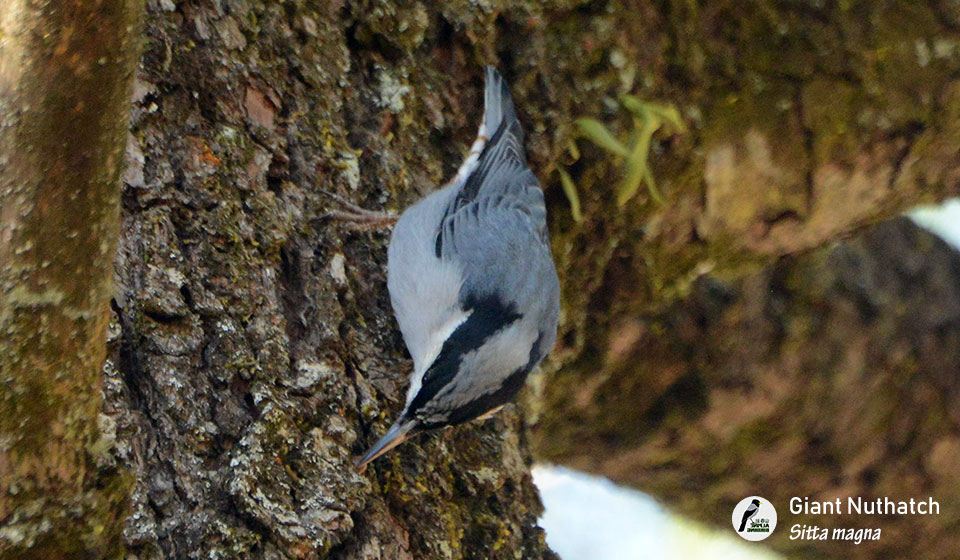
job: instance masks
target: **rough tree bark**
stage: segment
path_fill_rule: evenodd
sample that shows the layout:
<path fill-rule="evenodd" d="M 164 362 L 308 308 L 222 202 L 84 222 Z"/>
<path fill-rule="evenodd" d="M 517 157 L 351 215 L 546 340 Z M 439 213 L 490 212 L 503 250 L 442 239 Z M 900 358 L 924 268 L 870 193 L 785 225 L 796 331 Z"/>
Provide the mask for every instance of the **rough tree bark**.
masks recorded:
<path fill-rule="evenodd" d="M 101 415 L 101 382 L 118 227 L 119 182 L 139 33 L 139 3 L 125 0 L 41 2 L 10 0 L 0 4 L 0 370 L 0 554 L 5 558 L 102 558 L 122 548 L 121 531 L 131 479 L 116 468 L 110 453 L 109 420 Z"/>
<path fill-rule="evenodd" d="M 451 175 L 471 142 L 481 107 L 480 66 L 497 63 L 511 82 L 528 135 L 530 159 L 546 185 L 555 253 L 564 278 L 565 310 L 559 347 L 532 397 L 536 436 L 544 456 L 576 459 L 566 407 L 578 384 L 600 385 L 612 378 L 602 356 L 624 322 L 664 313 L 706 273 L 722 278 L 754 273 L 777 256 L 810 249 L 912 204 L 956 193 L 960 63 L 955 2 L 884 3 L 692 2 L 502 2 L 361 2 L 150 0 L 147 50 L 135 89 L 117 273 L 118 291 L 107 386 L 108 414 L 118 425 L 116 454 L 137 476 L 125 538 L 134 557 L 393 558 L 532 558 L 550 555 L 534 522 L 540 508 L 529 474 L 523 422 L 515 408 L 483 424 L 419 438 L 359 475 L 349 460 L 383 431 L 400 406 L 408 364 L 391 316 L 384 285 L 385 233 L 350 233 L 314 219 L 331 206 L 320 190 L 334 191 L 368 207 L 400 210 Z M 615 101 L 622 92 L 677 104 L 690 131 L 681 137 L 656 137 L 651 162 L 668 203 L 660 207 L 643 194 L 617 209 L 611 187 L 619 178 L 620 163 L 581 143 L 582 159 L 568 166 L 566 155 L 573 119 L 584 114 L 604 119 L 615 135 L 629 135 L 630 123 Z M 653 395 L 661 382 L 685 399 L 702 394 L 672 378 L 672 369 L 622 379 Z M 578 184 L 586 220 L 574 224 L 553 170 L 563 164 Z M 663 329 L 664 346 L 679 332 Z"/>
<path fill-rule="evenodd" d="M 528 470 L 530 458 L 515 410 L 483 425 L 420 438 L 357 474 L 352 459 L 384 431 L 398 410 L 410 365 L 393 321 L 384 282 L 386 232 L 357 234 L 342 231 L 339 224 L 315 220 L 331 205 L 320 189 L 337 192 L 370 207 L 402 208 L 441 182 L 458 164 L 480 111 L 478 48 L 443 35 L 440 17 L 424 8 L 318 2 L 162 2 L 149 4 L 146 54 L 135 90 L 117 274 L 116 319 L 107 389 L 110 414 L 118 422 L 118 457 L 136 469 L 137 481 L 126 533 L 130 552 L 140 558 L 551 558 L 536 520 L 541 507 Z M 447 65 L 419 62 L 432 45 L 452 47 Z M 489 26 L 494 15 L 470 14 Z"/>

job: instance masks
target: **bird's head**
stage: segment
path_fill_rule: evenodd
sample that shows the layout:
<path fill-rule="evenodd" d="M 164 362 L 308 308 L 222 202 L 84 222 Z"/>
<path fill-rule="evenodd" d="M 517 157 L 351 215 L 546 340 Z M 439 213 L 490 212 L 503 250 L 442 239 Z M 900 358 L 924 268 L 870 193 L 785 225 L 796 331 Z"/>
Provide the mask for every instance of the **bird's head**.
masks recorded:
<path fill-rule="evenodd" d="M 490 297 L 486 299 L 467 301 L 464 306 L 466 318 L 446 337 L 440 350 L 427 368 L 418 385 L 412 387 L 405 413 L 419 420 L 420 425 L 428 429 L 463 423 L 479 417 L 511 400 L 523 385 L 528 373 L 544 357 L 543 338 L 533 316 L 521 313 L 516 305 L 497 297 Z"/>

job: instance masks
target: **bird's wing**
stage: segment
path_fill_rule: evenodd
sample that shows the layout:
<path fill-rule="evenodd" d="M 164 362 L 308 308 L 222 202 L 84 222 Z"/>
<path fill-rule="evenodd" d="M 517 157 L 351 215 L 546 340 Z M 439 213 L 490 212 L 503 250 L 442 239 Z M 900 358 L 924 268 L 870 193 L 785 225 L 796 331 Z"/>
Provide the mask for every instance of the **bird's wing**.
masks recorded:
<path fill-rule="evenodd" d="M 470 168 L 463 185 L 459 190 L 456 203 L 461 206 L 476 198 L 484 190 L 497 183 L 486 179 L 492 174 L 521 170 L 527 168 L 523 145 L 523 131 L 517 117 L 507 83 L 493 67 L 487 66 L 486 71 L 485 100 L 484 116 L 477 139 L 487 138 L 475 166 Z"/>
<path fill-rule="evenodd" d="M 463 276 L 460 298 L 463 307 L 468 310 L 494 298 L 504 306 L 535 310 L 540 303 L 537 297 L 559 297 L 544 286 L 555 284 L 555 272 L 549 247 L 544 199 L 537 177 L 528 169 L 523 148 L 523 134 L 506 82 L 492 66 L 486 67 L 485 108 L 480 131 L 492 131 L 475 164 L 470 167 L 457 192 L 448 202 L 438 227 L 434 249 L 436 258 L 459 265 Z"/>
<path fill-rule="evenodd" d="M 438 232 L 439 259 L 459 264 L 462 274 L 461 303 L 467 307 L 491 297 L 498 297 L 506 303 L 528 304 L 527 299 L 539 288 L 537 282 L 544 269 L 553 269 L 546 229 L 546 211 L 542 192 L 534 175 L 525 169 L 511 175 L 497 174 L 502 193 L 480 196 L 444 218 Z"/>
<path fill-rule="evenodd" d="M 538 231 L 545 243 L 547 238 L 543 198 L 536 177 L 528 170 L 523 148 L 523 131 L 517 117 L 507 84 L 493 67 L 487 66 L 486 71 L 485 108 L 477 139 L 472 150 L 451 185 L 457 192 L 450 200 L 441 218 L 435 241 L 435 254 L 440 259 L 444 253 L 443 243 L 447 235 L 447 226 L 456 221 L 455 216 L 472 203 L 486 204 L 490 201 L 504 202 L 530 214 L 533 222 L 539 227 Z"/>

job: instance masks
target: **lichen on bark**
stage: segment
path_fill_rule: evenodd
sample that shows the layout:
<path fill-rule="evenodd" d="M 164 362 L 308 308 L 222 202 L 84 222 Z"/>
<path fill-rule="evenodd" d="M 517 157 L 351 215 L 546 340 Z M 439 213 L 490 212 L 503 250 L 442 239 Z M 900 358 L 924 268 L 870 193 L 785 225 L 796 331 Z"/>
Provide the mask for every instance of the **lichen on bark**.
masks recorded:
<path fill-rule="evenodd" d="M 479 62 L 463 63 L 451 75 L 418 63 L 419 51 L 446 41 L 438 35 L 436 7 L 399 8 L 380 2 L 337 5 L 312 2 L 181 2 L 150 5 L 146 51 L 135 88 L 117 272 L 118 293 L 106 394 L 117 424 L 119 461 L 136 466 L 137 482 L 125 537 L 136 557 L 375 558 L 552 558 L 536 519 L 541 507 L 528 470 L 529 456 L 516 410 L 487 423 L 424 436 L 388 455 L 360 475 L 352 466 L 353 458 L 385 430 L 400 404 L 409 363 L 394 324 L 385 287 L 386 232 L 355 234 L 316 219 L 330 207 L 329 190 L 371 208 L 401 209 L 443 181 L 467 147 L 480 110 L 478 90 L 461 100 L 450 77 L 462 84 L 479 79 Z"/>

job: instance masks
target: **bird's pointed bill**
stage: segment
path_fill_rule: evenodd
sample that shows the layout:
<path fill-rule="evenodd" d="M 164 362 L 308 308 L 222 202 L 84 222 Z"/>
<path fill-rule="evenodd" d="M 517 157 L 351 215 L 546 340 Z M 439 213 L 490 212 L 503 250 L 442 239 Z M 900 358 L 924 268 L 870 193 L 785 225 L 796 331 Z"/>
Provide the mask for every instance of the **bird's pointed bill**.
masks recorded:
<path fill-rule="evenodd" d="M 415 425 L 415 421 L 411 420 L 405 421 L 398 421 L 355 463 L 357 469 L 362 471 L 366 466 L 370 462 L 387 452 L 406 440 Z"/>

